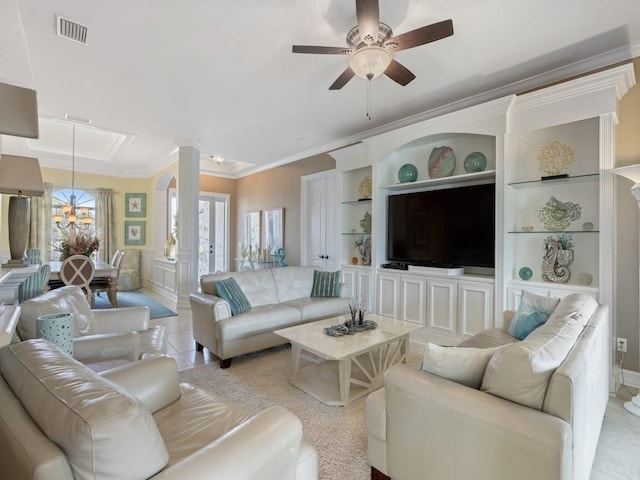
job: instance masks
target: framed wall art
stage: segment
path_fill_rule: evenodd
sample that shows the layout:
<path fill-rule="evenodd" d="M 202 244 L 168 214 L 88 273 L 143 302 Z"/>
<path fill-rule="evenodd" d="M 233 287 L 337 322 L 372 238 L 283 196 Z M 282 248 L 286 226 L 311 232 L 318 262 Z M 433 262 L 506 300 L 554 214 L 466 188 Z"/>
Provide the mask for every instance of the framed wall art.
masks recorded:
<path fill-rule="evenodd" d="M 146 241 L 146 221 L 125 221 L 125 237 L 124 241 L 125 245 L 145 245 Z"/>
<path fill-rule="evenodd" d="M 146 217 L 146 193 L 125 193 L 125 217 Z"/>

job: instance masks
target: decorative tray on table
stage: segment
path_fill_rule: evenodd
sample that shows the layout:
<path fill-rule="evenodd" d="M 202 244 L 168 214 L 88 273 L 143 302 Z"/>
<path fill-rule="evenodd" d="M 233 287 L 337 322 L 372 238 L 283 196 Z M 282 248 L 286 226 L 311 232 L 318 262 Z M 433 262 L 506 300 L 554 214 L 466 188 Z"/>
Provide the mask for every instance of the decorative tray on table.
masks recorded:
<path fill-rule="evenodd" d="M 377 324 L 375 321 L 367 320 L 363 320 L 362 324 L 358 324 L 354 322 L 353 324 L 349 326 L 345 323 L 346 324 L 340 324 L 328 327 L 325 328 L 325 333 L 330 336 L 335 336 L 352 335 L 358 332 L 363 331 L 375 329 L 377 328 Z"/>

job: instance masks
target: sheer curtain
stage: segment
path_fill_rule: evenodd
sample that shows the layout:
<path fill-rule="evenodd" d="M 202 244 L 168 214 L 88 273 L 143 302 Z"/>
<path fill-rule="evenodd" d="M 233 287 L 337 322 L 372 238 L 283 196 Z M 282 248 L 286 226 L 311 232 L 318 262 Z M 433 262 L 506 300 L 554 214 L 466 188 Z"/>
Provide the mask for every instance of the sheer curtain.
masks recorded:
<path fill-rule="evenodd" d="M 114 199 L 113 201 L 114 191 L 111 189 L 98 188 L 96 198 L 96 216 L 98 221 L 96 226 L 96 230 L 100 240 L 100 248 L 98 252 L 98 259 L 108 263 L 116 249 L 115 216 Z"/>
<path fill-rule="evenodd" d="M 43 197 L 31 197 L 30 208 L 30 221 L 29 238 L 27 248 L 36 248 L 40 250 L 41 260 L 44 264 L 50 261 L 51 245 L 52 197 L 53 185 L 50 183 L 44 183 L 45 191 Z"/>

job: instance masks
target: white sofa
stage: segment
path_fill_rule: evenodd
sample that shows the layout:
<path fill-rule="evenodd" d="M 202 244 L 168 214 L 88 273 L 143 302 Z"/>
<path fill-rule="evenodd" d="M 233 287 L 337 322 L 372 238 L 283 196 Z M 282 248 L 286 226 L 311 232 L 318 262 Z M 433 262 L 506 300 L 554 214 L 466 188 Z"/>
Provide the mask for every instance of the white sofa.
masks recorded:
<path fill-rule="evenodd" d="M 120 479 L 262 479 L 269 480 L 294 479 L 313 480 L 317 479 L 317 454 L 311 446 L 302 441 L 302 427 L 298 418 L 283 407 L 273 407 L 252 415 L 226 399 L 186 384 L 179 384 L 175 360 L 166 356 L 150 358 L 97 374 L 42 339 L 35 339 L 8 346 L 2 352 L 0 386 L 0 462 L 2 466 L 1 478 L 43 480 Z"/>
<path fill-rule="evenodd" d="M 310 297 L 313 285 L 314 267 L 302 266 L 292 266 L 279 268 L 203 275 L 200 280 L 201 292 L 191 294 L 190 299 L 192 311 L 193 335 L 198 351 L 205 347 L 218 357 L 222 368 L 230 367 L 232 357 L 286 343 L 285 339 L 273 333 L 274 330 L 344 314 L 348 311 L 348 303 L 353 299 L 338 297 Z M 232 316 L 228 302 L 218 296 L 214 281 L 226 279 L 232 276 L 237 282 L 251 305 L 251 310 Z"/>
<path fill-rule="evenodd" d="M 588 480 L 609 395 L 610 331 L 608 307 L 583 294 L 570 294 L 561 301 L 547 322 L 521 341 L 509 336 L 506 329 L 489 329 L 462 343 L 469 347 L 491 347 L 507 345 L 490 354 L 479 373 L 480 390 L 407 365 L 394 366 L 385 373 L 384 388 L 370 394 L 365 403 L 365 418 L 368 440 L 368 456 L 372 469 L 372 479 L 404 480 L 430 478 L 441 480 Z M 514 312 L 507 312 L 505 318 L 509 320 Z M 468 354 L 481 350 L 464 350 Z"/>

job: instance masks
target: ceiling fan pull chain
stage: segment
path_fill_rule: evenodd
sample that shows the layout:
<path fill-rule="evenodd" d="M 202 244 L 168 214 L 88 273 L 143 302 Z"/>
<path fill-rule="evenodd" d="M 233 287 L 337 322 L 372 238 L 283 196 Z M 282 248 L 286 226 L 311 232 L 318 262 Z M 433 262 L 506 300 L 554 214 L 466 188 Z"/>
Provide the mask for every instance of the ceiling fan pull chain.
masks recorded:
<path fill-rule="evenodd" d="M 371 86 L 371 79 L 368 79 L 367 84 L 367 110 L 366 115 L 369 120 L 372 120 L 371 113 L 371 90 L 370 92 Z"/>

